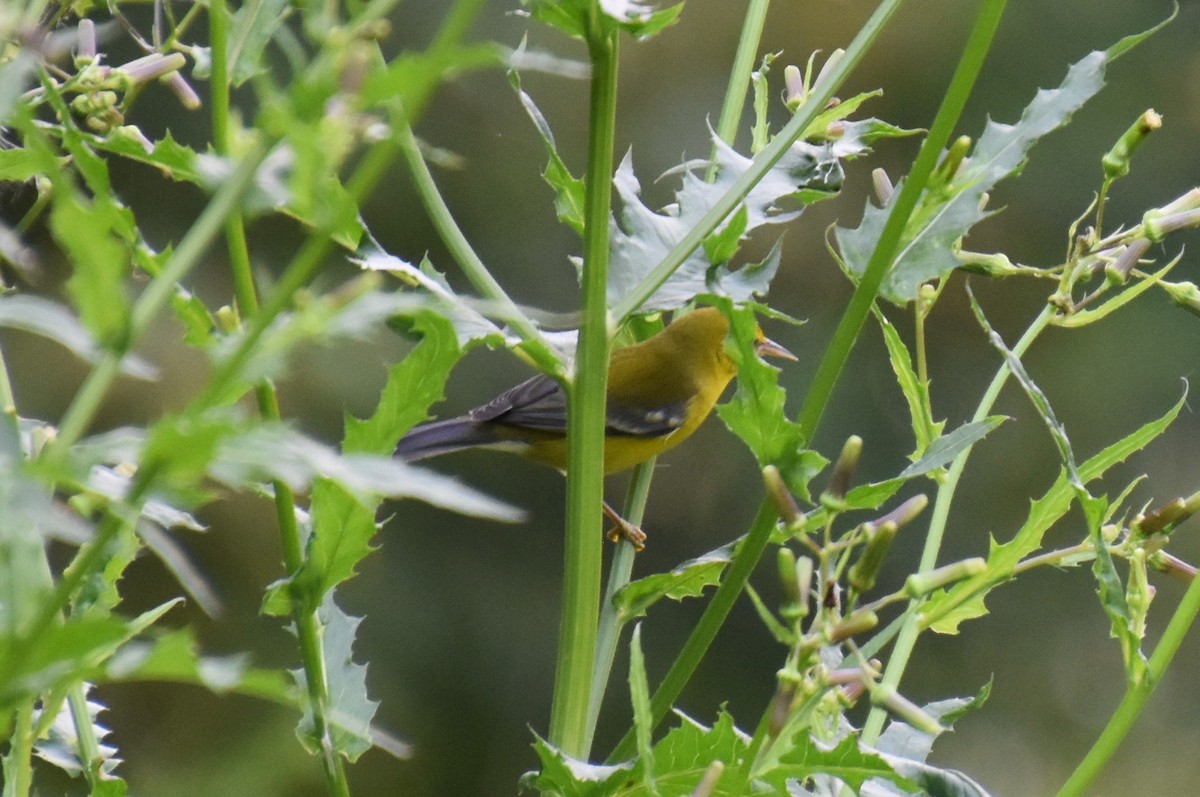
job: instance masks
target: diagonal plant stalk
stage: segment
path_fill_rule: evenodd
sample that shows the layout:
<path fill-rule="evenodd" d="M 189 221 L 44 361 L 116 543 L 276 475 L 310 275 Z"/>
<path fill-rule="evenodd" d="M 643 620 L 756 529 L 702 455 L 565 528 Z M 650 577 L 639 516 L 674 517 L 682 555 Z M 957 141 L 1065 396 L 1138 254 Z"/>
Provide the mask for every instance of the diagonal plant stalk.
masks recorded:
<path fill-rule="evenodd" d="M 809 423 L 805 430 L 811 437 L 853 341 L 853 336 L 846 338 L 844 333 L 853 328 L 855 336 L 860 326 L 851 315 L 864 283 L 874 274 L 872 293 L 862 311 L 864 318 L 893 256 L 905 223 L 961 113 L 996 33 L 1007 0 L 984 0 L 944 99 L 912 170 L 899 195 L 862 281 L 835 334 L 835 343 L 843 353 L 840 361 L 833 359 L 833 345 L 816 377 L 827 382 L 813 385 L 801 417 L 801 424 Z M 927 572 L 936 565 L 952 499 L 971 450 L 967 449 L 956 457 L 938 491 L 918 571 Z M 899 682 L 913 650 L 919 631 L 915 606 L 910 604 L 908 614 L 897 638 L 882 679 L 883 685 L 895 687 Z M 1003 364 L 985 394 L 972 420 L 979 421 L 986 417 L 1009 374 L 1007 366 Z M 1050 321 L 1054 308 L 1046 307 L 1012 350 L 1019 358 Z M 862 733 L 862 740 L 869 745 L 879 737 L 886 715 L 885 709 L 874 707 L 869 715 Z"/>
<path fill-rule="evenodd" d="M 599 8 L 593 5 L 587 43 L 592 66 L 589 107 L 589 132 L 584 214 L 584 262 L 581 283 L 583 318 L 577 345 L 573 379 L 564 384 L 568 398 L 568 457 L 564 584 L 549 739 L 567 754 L 581 758 L 586 755 L 591 683 L 597 641 L 602 552 L 603 456 L 609 340 L 607 297 L 607 281 L 617 83 L 618 45 L 617 31 L 601 22 Z"/>
<path fill-rule="evenodd" d="M 649 276 L 614 309 L 614 314 L 621 319 L 648 298 L 690 254 L 733 210 L 754 184 L 761 178 L 813 121 L 880 34 L 904 0 L 883 0 L 859 31 L 829 75 L 814 90 L 805 103 L 766 148 L 760 151 L 747 171 L 653 270 Z M 763 552 L 775 520 L 774 514 L 765 503 L 759 517 L 735 554 L 725 578 L 652 699 L 652 722 L 658 725 L 699 664 Z M 608 757 L 611 762 L 626 757 L 633 752 L 634 736 L 631 729 Z"/>
<path fill-rule="evenodd" d="M 809 97 L 771 142 L 755 156 L 750 166 L 682 239 L 663 258 L 640 283 L 629 291 L 613 309 L 614 318 L 619 322 L 638 309 L 686 260 L 721 223 L 733 213 L 750 190 L 758 183 L 818 116 L 862 58 L 904 0 L 883 0 L 864 24 L 830 73 L 815 87 Z"/>
<path fill-rule="evenodd" d="M 1162 678 L 1200 611 L 1200 578 L 1194 578 L 1173 614 L 1140 679 L 1128 685 L 1122 700 L 1092 747 L 1057 793 L 1055 797 L 1080 797 L 1100 773 L 1124 739 Z"/>
<path fill-rule="evenodd" d="M 942 102 L 913 166 L 892 206 L 880 238 L 819 366 L 798 417 L 803 439 L 811 441 L 838 379 L 897 252 L 901 236 L 923 190 L 965 106 L 999 24 L 1007 0 L 985 0 Z"/>

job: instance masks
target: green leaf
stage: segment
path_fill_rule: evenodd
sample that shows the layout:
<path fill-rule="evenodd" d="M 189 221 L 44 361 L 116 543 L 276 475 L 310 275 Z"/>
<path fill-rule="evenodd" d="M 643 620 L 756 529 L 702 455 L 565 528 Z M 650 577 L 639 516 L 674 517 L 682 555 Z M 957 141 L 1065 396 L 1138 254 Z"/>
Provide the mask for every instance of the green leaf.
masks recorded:
<path fill-rule="evenodd" d="M 464 514 L 510 522 L 519 522 L 524 516 L 523 512 L 442 475 L 406 464 L 387 456 L 356 454 L 339 455 L 329 447 L 280 424 L 260 424 L 223 439 L 208 472 L 213 477 L 237 490 L 256 482 L 283 481 L 297 491 L 304 491 L 318 478 L 326 478 L 338 484 L 357 497 L 413 498 Z"/>
<path fill-rule="evenodd" d="M 218 693 L 234 692 L 287 705 L 298 705 L 299 693 L 294 683 L 281 671 L 252 668 L 247 655 L 203 656 L 199 654 L 193 631 L 187 627 L 170 631 L 152 640 L 134 640 L 123 646 L 108 663 L 104 671 L 103 680 L 117 682 L 157 681 L 191 684 Z"/>
<path fill-rule="evenodd" d="M 631 582 L 621 589 L 613 599 L 622 623 L 644 615 L 651 606 L 663 598 L 679 601 L 691 597 L 699 597 L 705 588 L 719 584 L 721 574 L 732 558 L 734 546 L 729 544 L 682 563 L 668 572 L 656 573 Z"/>
<path fill-rule="evenodd" d="M 917 793 L 931 797 L 989 797 L 988 792 L 980 785 L 963 773 L 955 770 L 941 768 L 903 758 L 884 755 L 882 757 L 893 769 L 897 778 L 903 778 L 908 785 L 904 791 L 893 792 L 899 794 L 909 794 L 914 787 L 919 790 Z"/>
<path fill-rule="evenodd" d="M 900 388 L 908 404 L 916 445 L 912 460 L 918 459 L 941 434 L 946 421 L 933 421 L 928 385 L 922 382 L 916 373 L 908 350 L 894 326 L 875 305 L 873 309 L 874 315 L 880 326 L 892 366 Z"/>
<path fill-rule="evenodd" d="M 74 777 L 82 775 L 84 770 L 81 763 L 85 757 L 81 753 L 71 708 L 66 701 L 61 701 L 54 719 L 39 716 L 39 722 L 44 723 L 48 730 L 34 742 L 34 752 L 37 757 Z M 98 699 L 90 695 L 92 685 L 84 683 L 83 688 L 84 700 L 91 731 L 97 741 L 98 761 L 89 762 L 94 774 L 99 780 L 89 795 L 104 794 L 125 795 L 125 784 L 113 774 L 120 761 L 117 747 L 104 743 L 111 733 L 107 727 L 99 722 L 99 715 L 108 709 Z M 48 707 L 43 703 L 43 712 Z M 51 704 L 50 711 L 55 711 Z"/>
<path fill-rule="evenodd" d="M 758 326 L 751 308 L 734 309 L 727 301 L 716 302 L 730 318 L 732 345 L 726 349 L 738 366 L 737 391 L 729 402 L 718 407 L 718 414 L 729 429 L 746 443 L 762 467 L 771 464 L 777 466 L 790 490 L 809 501 L 808 482 L 828 463 L 820 455 L 804 448 L 800 427 L 784 415 L 786 391 L 778 385 L 779 369 L 764 362 L 754 351 Z"/>
<path fill-rule="evenodd" d="M 330 735 L 336 752 L 352 762 L 372 746 L 370 726 L 379 703 L 368 698 L 366 686 L 366 666 L 354 663 L 352 650 L 355 634 L 362 618 L 356 618 L 345 614 L 335 604 L 331 592 L 320 609 L 320 618 L 323 634 L 323 650 L 329 698 L 328 712 L 331 719 Z M 315 737 L 311 707 L 307 706 L 297 730 L 298 737 L 313 755 L 320 755 L 323 748 L 322 740 Z M 308 693 L 305 684 L 305 670 L 297 669 L 292 672 L 306 700 Z"/>
<path fill-rule="evenodd" d="M 267 61 L 263 57 L 264 50 L 274 34 L 287 18 L 290 6 L 287 0 L 249 0 L 233 14 L 228 29 L 235 34 L 228 53 L 231 67 L 229 72 L 234 86 L 239 86 L 265 70 Z"/>
<path fill-rule="evenodd" d="M 208 172 L 216 156 L 205 156 L 208 160 L 201 160 L 192 148 L 177 142 L 168 130 L 159 141 L 150 142 L 136 127 L 127 125 L 113 130 L 103 137 L 96 137 L 92 142 L 95 149 L 124 157 L 133 161 L 157 168 L 164 176 L 174 180 L 205 186 L 210 185 Z"/>
<path fill-rule="evenodd" d="M 534 749 L 541 766 L 540 771 L 527 773 L 521 778 L 520 785 L 523 789 L 536 789 L 543 793 L 554 793 L 562 797 L 605 797 L 620 793 L 633 768 L 630 764 L 608 765 L 593 764 L 573 758 L 552 745 L 535 733 Z"/>
<path fill-rule="evenodd" d="M 717 168 L 712 183 L 696 172 L 708 171 L 713 164 L 707 160 L 687 162 L 666 174 L 681 174 L 683 186 L 676 192 L 675 202 L 660 213 L 649 209 L 640 199 L 641 186 L 633 170 L 631 153 L 625 155 L 612 180 L 624 206 L 612 228 L 608 294 L 610 303 L 615 304 L 641 281 L 752 165 L 752 159 L 742 156 L 712 133 Z M 743 232 L 748 234 L 765 225 L 785 223 L 798 217 L 807 204 L 836 195 L 844 178 L 841 160 L 867 151 L 863 134 L 875 131 L 859 122 L 848 122 L 842 136 L 835 141 L 817 143 L 797 142 L 745 196 L 739 210 L 713 233 L 720 242 L 732 237 L 727 225 L 746 223 Z M 755 282 L 752 289 L 730 280 L 731 271 L 716 269 L 703 250 L 695 251 L 638 311 L 644 313 L 680 307 L 702 293 L 726 296 L 739 303 L 763 292 L 762 282 Z"/>
<path fill-rule="evenodd" d="M 454 328 L 449 321 L 430 311 L 415 315 L 411 328 L 421 334 L 420 342 L 402 361 L 392 366 L 375 411 L 368 419 L 363 420 L 347 415 L 345 419 L 345 435 L 342 449 L 348 453 L 391 454 L 399 440 L 413 425 L 426 419 L 429 407 L 443 398 L 446 379 L 462 354 Z"/>
<path fill-rule="evenodd" d="M 1075 111 L 1102 88 L 1105 67 L 1110 59 L 1106 53 L 1097 50 L 1073 65 L 1059 88 L 1039 91 L 1015 126 L 989 121 L 973 152 L 958 171 L 942 184 L 932 184 L 926 188 L 901 240 L 901 247 L 881 288 L 881 294 L 898 305 L 914 300 L 921 284 L 944 275 L 959 264 L 955 256 L 961 238 L 988 213 L 981 208 L 982 197 L 1002 179 L 1023 169 L 1029 149 L 1042 137 L 1068 122 Z M 867 204 L 861 225 L 854 229 L 837 228 L 835 234 L 844 269 L 855 280 L 863 273 L 890 211 Z"/>
<path fill-rule="evenodd" d="M 959 454 L 968 449 L 1008 419 L 1004 416 L 991 416 L 981 421 L 965 423 L 950 433 L 936 438 L 928 447 L 922 457 L 902 471 L 898 478 L 906 480 L 929 473 L 953 461 Z"/>
<path fill-rule="evenodd" d="M 833 747 L 827 747 L 812 740 L 805 731 L 795 742 L 790 750 L 766 771 L 755 773 L 756 780 L 762 780 L 785 794 L 788 780 L 799 780 L 820 774 L 836 777 L 857 792 L 865 781 L 880 778 L 910 790 L 917 785 L 897 773 L 883 756 L 860 746 L 856 736 L 848 735 Z"/>
<path fill-rule="evenodd" d="M 583 180 L 571 174 L 558 152 L 554 136 L 548 122 L 531 97 L 522 89 L 519 74 L 515 69 L 509 71 L 509 82 L 517 93 L 520 102 L 533 123 L 544 143 L 547 151 L 548 161 L 542 176 L 554 191 L 556 213 L 559 220 L 572 228 L 577 234 L 582 235 L 584 226 L 584 199 L 585 193 Z M 517 53 L 523 52 L 524 46 L 523 42 Z"/>
<path fill-rule="evenodd" d="M 378 528 L 375 518 L 377 500 L 361 501 L 339 484 L 319 478 L 313 486 L 310 512 L 312 530 L 304 563 L 296 574 L 289 579 L 288 595 L 307 608 L 319 606 L 327 593 L 340 583 L 354 576 L 357 564 L 375 549 L 370 542 Z"/>
<path fill-rule="evenodd" d="M 75 194 L 56 191 L 50 216 L 50 225 L 56 240 L 63 248 L 71 262 L 72 273 L 67 282 L 67 288 L 85 326 L 106 347 L 124 347 L 130 316 L 129 303 L 124 291 L 124 280 L 129 273 L 130 255 L 128 249 L 113 233 L 117 222 L 108 203 L 91 201 Z"/>
<path fill-rule="evenodd" d="M 922 607 L 921 616 L 922 625 L 940 633 L 957 633 L 958 625 L 964 620 L 985 615 L 984 599 L 990 591 L 1010 578 L 1014 568 L 1020 561 L 1040 548 L 1043 536 L 1056 521 L 1066 514 L 1076 494 L 1066 473 L 1062 471 L 1055 483 L 1043 496 L 1032 502 L 1027 518 L 1012 540 L 1002 545 L 993 541 L 990 547 L 986 572 L 955 584 L 949 590 L 936 592 Z M 1084 483 L 1100 477 L 1110 468 L 1143 448 L 1162 434 L 1178 415 L 1186 400 L 1186 394 L 1161 417 L 1146 424 L 1079 465 L 1079 476 Z"/>
<path fill-rule="evenodd" d="M 717 264 L 723 264 L 730 260 L 738 251 L 742 237 L 746 231 L 748 220 L 748 215 L 745 205 L 739 207 L 726 225 L 706 238 L 703 243 L 704 252 L 710 263 Z"/>
<path fill-rule="evenodd" d="M 654 767 L 654 756 L 651 745 L 654 726 L 650 701 L 650 691 L 645 668 L 645 662 L 641 644 L 641 623 L 633 629 L 630 644 L 630 657 L 629 684 L 639 760 L 640 780 L 649 794 L 658 797 L 660 793 L 655 782 Z"/>
<path fill-rule="evenodd" d="M 0 325 L 20 329 L 53 340 L 87 362 L 98 363 L 104 354 L 90 333 L 73 313 L 66 307 L 56 302 L 34 295 L 9 293 L 0 295 Z M 142 379 L 150 380 L 158 378 L 158 370 L 148 361 L 134 355 L 125 357 L 121 364 L 121 371 L 127 375 Z"/>

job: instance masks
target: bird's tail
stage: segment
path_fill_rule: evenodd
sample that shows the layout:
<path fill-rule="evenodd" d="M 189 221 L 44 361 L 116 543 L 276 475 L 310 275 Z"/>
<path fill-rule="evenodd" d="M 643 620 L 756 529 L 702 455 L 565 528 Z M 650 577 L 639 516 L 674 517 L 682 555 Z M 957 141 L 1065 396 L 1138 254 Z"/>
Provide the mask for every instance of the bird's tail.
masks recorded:
<path fill-rule="evenodd" d="M 410 430 L 398 443 L 395 455 L 404 461 L 415 461 L 470 448 L 496 446 L 504 441 L 494 428 L 466 417 L 458 417 L 420 425 Z"/>

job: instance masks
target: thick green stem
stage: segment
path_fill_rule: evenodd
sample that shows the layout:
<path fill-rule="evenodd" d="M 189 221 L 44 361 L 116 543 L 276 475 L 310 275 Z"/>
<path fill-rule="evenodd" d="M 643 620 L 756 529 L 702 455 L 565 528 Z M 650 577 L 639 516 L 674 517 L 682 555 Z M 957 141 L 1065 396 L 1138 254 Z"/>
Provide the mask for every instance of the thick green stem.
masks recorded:
<path fill-rule="evenodd" d="M 591 683 L 597 641 L 602 552 L 603 455 L 609 342 L 607 298 L 608 236 L 611 202 L 617 80 L 617 39 L 615 31 L 605 30 L 594 20 L 588 43 L 592 66 L 589 111 L 590 128 L 586 182 L 582 296 L 583 320 L 577 344 L 574 379 L 568 383 L 568 439 L 567 514 L 563 599 L 549 740 L 570 756 L 585 756 Z"/>
<path fill-rule="evenodd" d="M 652 727 L 657 726 L 667 714 L 698 666 L 719 631 L 767 545 L 779 515 L 772 501 L 766 499 L 761 506 L 748 534 L 742 539 L 726 575 L 687 641 L 651 699 Z M 609 757 L 609 761 L 621 761 L 634 753 L 635 735 L 632 728 L 622 739 Z"/>
<path fill-rule="evenodd" d="M 804 439 L 811 441 L 838 379 L 898 250 L 902 234 L 925 186 L 965 106 L 999 24 L 1007 0 L 985 0 L 945 96 L 911 171 L 894 201 L 880 238 L 819 366 L 798 418 Z"/>

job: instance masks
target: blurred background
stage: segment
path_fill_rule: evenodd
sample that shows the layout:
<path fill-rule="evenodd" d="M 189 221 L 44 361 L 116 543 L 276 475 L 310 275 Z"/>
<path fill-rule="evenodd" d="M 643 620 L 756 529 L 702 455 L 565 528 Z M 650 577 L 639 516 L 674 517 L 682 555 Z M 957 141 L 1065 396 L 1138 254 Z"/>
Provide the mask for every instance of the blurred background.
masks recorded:
<path fill-rule="evenodd" d="M 376 721 L 414 745 L 409 762 L 372 750 L 349 770 L 355 795 L 511 795 L 518 775 L 534 766 L 530 731 L 547 732 L 559 603 L 564 482 L 558 474 L 486 451 L 436 460 L 430 466 L 530 511 L 529 523 L 504 527 L 408 503 L 388 505 L 378 550 L 338 595 L 348 613 L 365 616 L 355 648 L 380 707 Z M 1086 570 L 1033 572 L 989 599 L 990 616 L 964 625 L 959 636 L 922 639 L 901 690 L 917 703 L 971 694 L 992 680 L 992 699 L 934 746 L 934 762 L 963 770 L 998 796 L 1052 794 L 1082 757 L 1120 699 L 1124 684 L 1120 656 Z M 1186 1 L 1174 23 L 1110 68 L 1107 87 L 1063 130 L 1039 143 L 1022 178 L 1004 183 L 991 200 L 1002 212 L 979 227 L 966 245 L 1031 265 L 1056 265 L 1067 248 L 1066 230 L 1100 186 L 1100 157 L 1144 109 L 1155 108 L 1166 120 L 1111 195 L 1106 227 L 1129 224 L 1200 183 L 1200 3 Z M 417 132 L 426 142 L 461 155 L 462 167 L 435 175 L 477 251 L 519 302 L 556 311 L 576 308 L 575 235 L 555 221 L 541 143 L 501 71 L 472 73 L 440 89 Z M 294 741 L 294 713 L 243 698 L 142 684 L 102 689 L 127 778 L 138 795 L 323 795 L 319 768 Z M 1200 323 L 1152 291 L 1125 311 L 1084 331 L 1049 331 L 1028 356 L 1029 371 L 1046 391 L 1082 457 L 1166 411 L 1197 371 Z M 718 114 L 745 4 L 691 0 L 677 25 L 649 43 L 622 42 L 617 152 L 630 148 L 650 206 L 670 201 L 674 181 L 653 179 L 682 160 L 708 154 L 706 122 Z M 1070 63 L 1167 17 L 1170 0 L 1013 0 L 959 132 L 977 137 L 988 117 L 1012 123 L 1039 87 L 1057 86 Z M 637 559 L 635 576 L 661 570 L 710 550 L 746 530 L 762 492 L 752 457 L 715 418 L 684 449 L 662 458 L 644 523 L 650 546 Z M 828 226 L 857 224 L 877 165 L 898 179 L 920 145 L 917 138 L 884 142 L 876 153 L 849 166 L 844 193 L 789 224 L 771 304 L 808 323 L 800 328 L 770 323 L 767 332 L 801 357 L 781 375 L 794 413 L 851 290 L 824 247 Z M 206 652 L 249 652 L 261 666 L 297 666 L 292 637 L 257 611 L 265 585 L 283 576 L 271 506 L 255 498 L 231 496 L 200 513 L 211 530 L 185 542 L 227 604 L 219 621 L 190 613 Z M 1007 541 L 1058 472 L 1055 448 L 1021 392 L 1010 386 L 996 410 L 1014 418 L 976 449 L 950 523 L 943 561 L 986 553 L 989 535 Z M 977 3 L 919 0 L 906 6 L 841 94 L 883 88 L 865 112 L 904 127 L 927 127 L 934 115 Z M 1200 665 L 1200 642 L 1194 633 L 1093 794 L 1188 794 L 1200 778 L 1200 692 L 1191 680 Z M 876 330 L 867 327 L 814 445 L 832 458 L 850 433 L 866 440 L 859 481 L 887 478 L 903 467 L 912 445 L 908 416 Z M 370 413 L 388 366 L 408 345 L 383 331 L 371 344 L 302 351 L 279 386 L 285 416 L 326 441 L 340 440 L 343 413 Z M 678 707 L 706 723 L 724 703 L 743 726 L 753 725 L 772 693 L 784 655 L 743 598 Z M 968 419 L 998 362 L 966 305 L 962 276 L 955 276 L 932 318 L 928 334 L 935 414 L 952 428 Z M 772 76 L 777 97 L 784 65 L 847 44 L 875 4 L 845 0 L 804 3 L 776 1 L 768 19 L 764 50 L 782 52 Z M 182 404 L 201 380 L 206 363 L 181 345 L 179 329 L 167 320 L 141 351 L 166 372 L 158 383 L 124 382 L 113 394 L 100 426 L 142 423 Z M 1187 409 L 1166 437 L 1112 472 L 1104 487 L 1111 496 L 1145 472 L 1132 504 L 1157 503 L 1200 489 L 1196 416 Z M 7 330 L 0 333 L 23 415 L 56 420 L 83 376 L 83 366 L 41 340 Z M 425 253 L 465 290 L 399 167 L 363 213 L 387 250 L 415 262 Z M 203 196 L 137 166 L 115 163 L 118 192 L 137 210 L 151 242 L 175 239 L 202 205 Z M 530 72 L 522 80 L 552 125 L 568 163 L 579 172 L 586 133 L 586 83 Z M 439 415 L 466 410 L 529 374 L 523 364 L 504 352 L 475 351 L 455 371 Z M 584 59 L 582 46 L 519 16 L 517 0 L 491 0 L 472 30 L 474 37 Z M 1012 343 L 1040 309 L 1047 287 L 972 279 L 972 286 L 997 329 Z M 661 677 L 704 605 L 694 602 L 656 606 L 642 629 L 652 683 Z M 399 5 L 387 49 L 425 48 L 449 5 L 441 0 Z M 197 145 L 208 140 L 207 119 L 168 102 L 145 102 L 135 123 Z M 265 273 L 287 261 L 297 236 L 290 223 L 272 219 L 250 228 L 253 255 Z M 156 561 L 134 565 L 124 585 L 131 612 L 157 604 L 178 590 Z M 595 747 L 606 751 L 629 725 L 621 652 Z M 917 564 L 920 527 L 911 527 L 894 549 L 878 590 L 893 590 Z M 232 295 L 222 251 L 214 251 L 194 288 L 215 307 Z M 1183 589 L 1161 575 L 1148 643 L 1153 644 Z M 1169 240 L 1170 255 L 1192 242 L 1174 277 L 1200 281 L 1195 234 Z M 1178 533 L 1176 554 L 1200 561 L 1200 529 L 1194 521 Z M 1048 545 L 1072 544 L 1084 531 L 1074 513 L 1047 536 Z M 319 280 L 327 288 L 354 274 L 350 265 L 334 261 Z M 770 603 L 776 594 L 772 567 L 754 580 Z M 890 313 L 904 333 L 911 332 L 910 313 Z M 610 498 L 624 494 L 620 476 L 610 484 Z"/>

